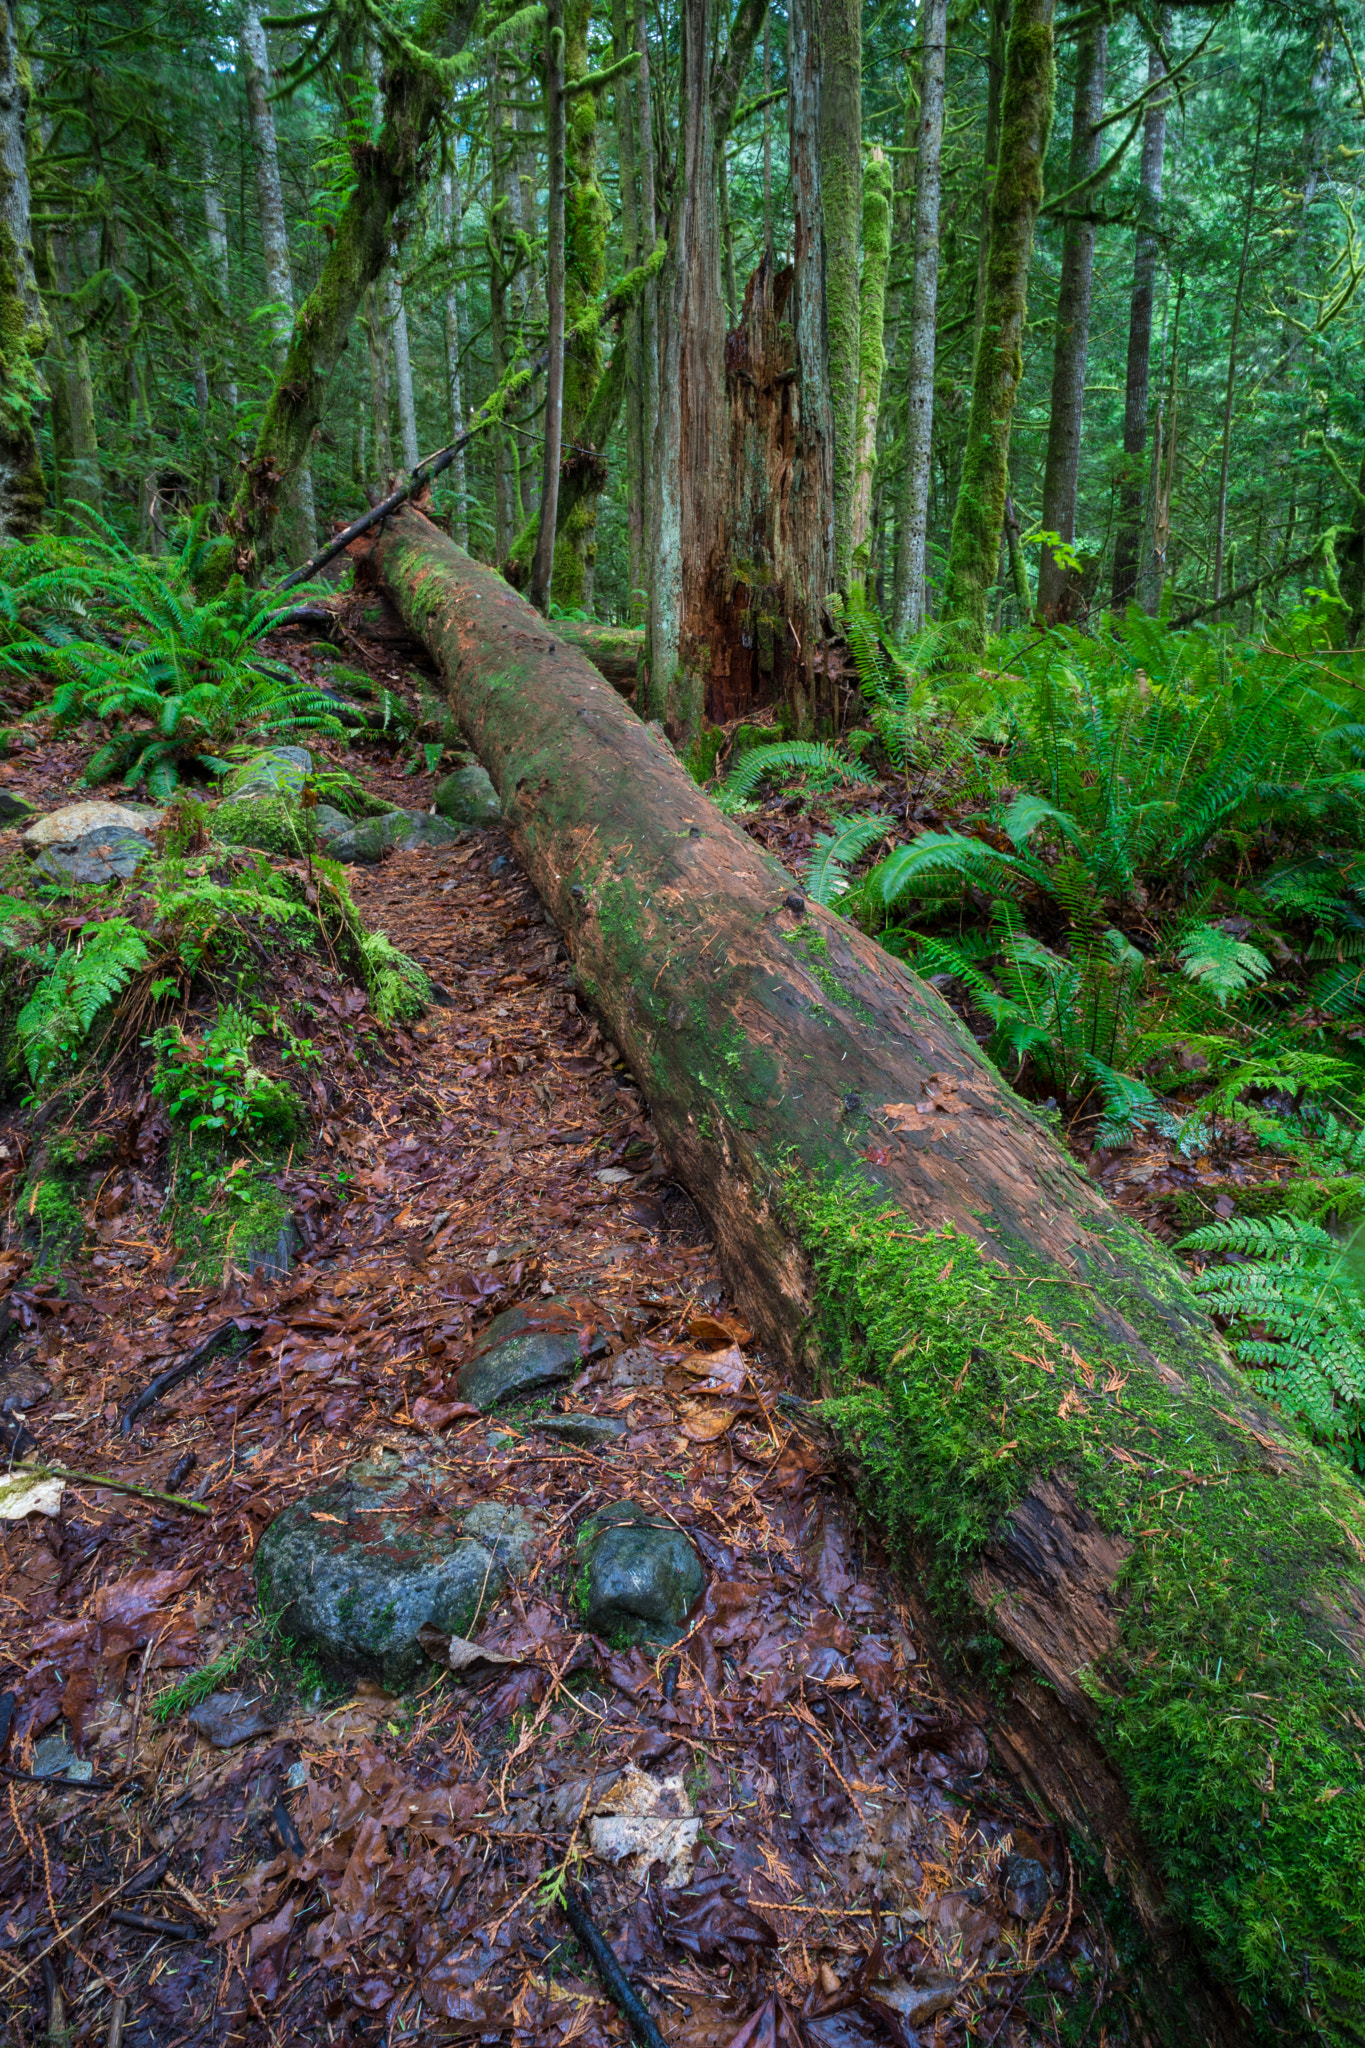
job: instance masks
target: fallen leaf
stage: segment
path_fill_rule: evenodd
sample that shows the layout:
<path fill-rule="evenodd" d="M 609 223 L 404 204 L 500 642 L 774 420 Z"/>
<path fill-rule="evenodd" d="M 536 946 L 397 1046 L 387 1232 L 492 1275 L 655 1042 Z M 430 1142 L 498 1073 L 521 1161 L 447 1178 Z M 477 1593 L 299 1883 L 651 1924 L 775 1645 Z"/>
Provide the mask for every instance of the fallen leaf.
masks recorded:
<path fill-rule="evenodd" d="M 0 1477 L 0 1520 L 16 1521 L 33 1512 L 55 1517 L 60 1513 L 65 1483 L 42 1470 L 30 1472 L 21 1467 Z"/>
<path fill-rule="evenodd" d="M 701 1821 L 693 1816 L 682 1773 L 657 1780 L 630 1763 L 603 1799 L 598 1814 L 589 1822 L 589 1840 L 593 1855 L 614 1865 L 629 1858 L 631 1873 L 643 1883 L 652 1864 L 666 1864 L 665 1884 L 676 1890 L 686 1881 L 700 1831 Z"/>
<path fill-rule="evenodd" d="M 685 1400 L 679 1404 L 679 1427 L 689 1442 L 701 1444 L 714 1441 L 725 1434 L 738 1417 L 740 1409 L 733 1405 L 697 1400 Z"/>
<path fill-rule="evenodd" d="M 519 1664 L 529 1660 L 484 1647 L 457 1635 L 449 1635 L 427 1623 L 418 1632 L 418 1638 L 429 1658 L 458 1674 L 482 1667 L 486 1670 Z"/>
<path fill-rule="evenodd" d="M 806 2048 L 800 2025 L 780 1997 L 774 1996 L 766 2001 L 725 2044 L 725 2048 Z"/>

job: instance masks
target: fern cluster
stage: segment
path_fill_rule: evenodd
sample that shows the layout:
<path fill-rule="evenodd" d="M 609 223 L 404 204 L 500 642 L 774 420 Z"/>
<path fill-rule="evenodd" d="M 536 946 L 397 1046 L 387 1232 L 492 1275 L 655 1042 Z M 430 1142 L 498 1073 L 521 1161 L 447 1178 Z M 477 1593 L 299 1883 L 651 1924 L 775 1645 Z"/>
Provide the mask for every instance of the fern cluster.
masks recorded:
<path fill-rule="evenodd" d="M 17 1034 L 32 1082 L 41 1088 L 78 1053 L 98 1017 L 147 963 L 149 955 L 145 938 L 126 919 L 114 918 L 85 926 L 70 945 L 58 954 L 50 946 L 41 955 L 30 949 L 27 956 L 47 969 L 17 1018 Z"/>
<path fill-rule="evenodd" d="M 1354 1238 L 1347 1244 L 1320 1225 L 1300 1218 L 1235 1218 L 1211 1224 L 1182 1240 L 1183 1251 L 1218 1255 L 1233 1262 L 1208 1264 L 1192 1275 L 1191 1284 L 1210 1310 L 1226 1323 L 1234 1355 L 1260 1376 L 1264 1387 L 1286 1410 L 1299 1416 L 1321 1440 L 1347 1451 L 1358 1468 L 1365 1469 L 1365 1433 L 1362 1429 L 1362 1406 L 1365 1402 L 1365 1302 Z"/>
<path fill-rule="evenodd" d="M 810 794 L 825 794 L 838 785 L 871 786 L 873 777 L 826 742 L 796 740 L 751 747 L 732 765 L 715 799 L 720 810 L 732 815 L 746 807 L 763 783 L 800 774 Z"/>

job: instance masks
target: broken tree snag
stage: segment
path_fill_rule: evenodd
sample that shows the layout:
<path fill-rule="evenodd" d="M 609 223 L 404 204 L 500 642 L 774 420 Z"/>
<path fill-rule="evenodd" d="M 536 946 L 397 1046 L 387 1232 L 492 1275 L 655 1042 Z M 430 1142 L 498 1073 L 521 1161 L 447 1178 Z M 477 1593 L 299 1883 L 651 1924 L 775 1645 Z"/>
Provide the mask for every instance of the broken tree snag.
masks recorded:
<path fill-rule="evenodd" d="M 1145 2039 L 1179 2043 L 1365 2039 L 1365 1684 L 1365 1504 L 1353 1482 L 1248 1389 L 1166 1251 L 1119 1216 L 999 1076 L 937 995 L 856 928 L 799 898 L 790 878 L 700 794 L 658 732 L 641 723 L 556 629 L 413 511 L 400 513 L 377 544 L 374 559 L 389 592 L 442 667 L 462 729 L 498 786 L 519 857 L 567 939 L 579 982 L 638 1077 L 672 1166 L 709 1215 L 738 1303 L 768 1341 L 816 1381 L 873 1513 L 926 1587 L 948 1645 L 984 1700 L 996 1748 L 1075 1831 L 1084 1868 L 1107 1871 L 1147 1944 L 1122 1997 Z"/>

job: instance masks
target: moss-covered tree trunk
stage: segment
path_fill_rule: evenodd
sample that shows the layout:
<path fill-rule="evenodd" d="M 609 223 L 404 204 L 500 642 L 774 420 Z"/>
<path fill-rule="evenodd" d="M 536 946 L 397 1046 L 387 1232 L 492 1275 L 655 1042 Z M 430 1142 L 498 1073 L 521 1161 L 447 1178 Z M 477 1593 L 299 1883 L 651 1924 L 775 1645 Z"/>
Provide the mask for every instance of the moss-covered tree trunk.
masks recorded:
<path fill-rule="evenodd" d="M 547 624 L 411 509 L 392 519 L 374 551 L 385 586 L 443 668 L 460 726 L 497 785 L 517 854 L 566 937 L 578 983 L 639 1080 L 670 1166 L 707 1211 L 734 1295 L 762 1335 L 832 1405 L 824 1412 L 862 1478 L 865 1499 L 936 1613 L 946 1652 L 999 1755 L 1070 1828 L 1082 1880 L 1113 1885 L 1128 1914 L 1107 2037 L 1170 2043 L 1361 2042 L 1365 2028 L 1365 1500 L 1352 1478 L 1256 1396 L 1234 1366 L 1169 1253 L 1116 1212 L 988 1062 L 935 992 L 847 922 L 801 899 L 788 876 L 704 799 L 669 748 Z"/>
<path fill-rule="evenodd" d="M 1100 20 L 1082 29 L 1077 42 L 1071 142 L 1067 181 L 1070 198 L 1063 238 L 1041 520 L 1042 529 L 1069 544 L 1074 542 L 1095 246 L 1094 195 L 1085 186 L 1099 167 L 1108 27 Z M 1045 542 L 1041 553 L 1037 603 L 1040 617 L 1049 623 L 1071 620 L 1080 604 L 1081 572 L 1065 565 Z"/>
<path fill-rule="evenodd" d="M 862 199 L 861 0 L 827 0 L 821 11 L 819 31 L 819 139 L 825 323 L 833 449 L 834 574 L 838 589 L 847 593 L 853 576 L 854 511 L 858 449 L 857 417 L 859 376 L 859 228 Z"/>
<path fill-rule="evenodd" d="M 896 543 L 892 612 L 894 628 L 901 634 L 918 632 L 925 620 L 927 542 L 933 429 L 942 155 L 945 103 L 947 0 L 927 0 L 921 19 L 923 44 L 920 96 L 917 120 L 914 216 L 914 264 L 908 323 L 905 390 L 906 418 L 902 475 L 896 510 Z"/>
<path fill-rule="evenodd" d="M 1111 603 L 1117 612 L 1142 596 L 1139 586 L 1143 554 L 1143 493 L 1149 405 L 1151 347 L 1156 280 L 1161 251 L 1159 223 L 1168 104 L 1165 94 L 1157 92 L 1149 102 L 1145 113 L 1138 193 L 1138 211 L 1127 352 L 1123 443 Z M 1160 47 L 1154 42 L 1149 46 L 1148 83 L 1150 88 L 1165 75 L 1166 66 Z M 1163 7 L 1155 17 L 1163 39 L 1170 38 L 1171 11 Z"/>
<path fill-rule="evenodd" d="M 862 265 L 859 313 L 859 370 L 855 429 L 856 451 L 851 538 L 852 573 L 857 583 L 865 586 L 870 574 L 873 478 L 875 470 L 881 393 L 886 360 L 884 334 L 891 235 L 892 171 L 882 149 L 873 148 L 864 176 L 862 216 Z"/>
<path fill-rule="evenodd" d="M 943 617 L 958 623 L 963 653 L 974 656 L 985 644 L 989 593 L 995 581 L 1002 534 L 1012 419 L 1022 371 L 1022 344 L 1034 226 L 1043 191 L 1043 163 L 1052 119 L 1055 76 L 1052 0 L 1014 0 L 1006 45 L 999 158 L 991 200 L 989 238 L 966 443 L 954 516 L 942 607 Z"/>
<path fill-rule="evenodd" d="M 329 383 L 366 290 L 379 277 L 388 251 L 392 216 L 414 192 L 427 166 L 433 125 L 446 93 L 440 69 L 419 54 L 397 53 L 387 55 L 383 93 L 383 120 L 376 140 L 352 145 L 356 179 L 316 285 L 295 316 L 282 367 L 242 476 L 229 519 L 238 567 L 250 575 L 269 556 L 282 502 L 307 461 Z M 413 52 L 447 56 L 463 46 L 476 12 L 476 0 L 426 0 L 411 36 Z"/>
<path fill-rule="evenodd" d="M 47 497 L 37 440 L 38 418 L 46 396 L 38 365 L 48 339 L 48 326 L 35 280 L 30 218 L 30 195 L 27 160 L 28 76 L 19 54 L 17 8 L 0 0 L 0 539 L 25 537 L 37 529 Z"/>

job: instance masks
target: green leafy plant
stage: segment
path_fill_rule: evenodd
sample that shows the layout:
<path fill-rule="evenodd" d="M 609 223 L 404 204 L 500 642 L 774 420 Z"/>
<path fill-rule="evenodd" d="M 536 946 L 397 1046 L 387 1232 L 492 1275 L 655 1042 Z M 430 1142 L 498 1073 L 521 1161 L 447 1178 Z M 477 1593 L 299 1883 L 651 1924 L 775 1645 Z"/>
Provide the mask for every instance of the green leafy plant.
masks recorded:
<path fill-rule="evenodd" d="M 1264 979 L 1270 971 L 1270 963 L 1264 953 L 1216 924 L 1201 924 L 1187 932 L 1180 941 L 1178 951 L 1181 967 L 1188 978 L 1202 985 L 1222 1004 Z"/>
<path fill-rule="evenodd" d="M 892 820 L 884 813 L 868 813 L 858 817 L 833 816 L 830 830 L 817 833 L 813 849 L 802 872 L 803 884 L 809 899 L 828 908 L 849 889 L 848 868 L 891 830 Z"/>
<path fill-rule="evenodd" d="M 748 804 L 763 783 L 800 774 L 808 795 L 826 794 L 837 785 L 869 786 L 873 780 L 866 770 L 842 756 L 831 744 L 820 741 L 795 740 L 749 748 L 730 769 L 715 799 L 721 811 L 734 814 Z"/>
<path fill-rule="evenodd" d="M 183 1119 L 190 1133 L 210 1132 L 221 1142 L 252 1136 L 286 1140 L 297 1132 L 301 1119 L 298 1105 L 289 1090 L 260 1071 L 250 1061 L 250 1047 L 258 1032 L 250 1019 L 237 1009 L 224 1007 L 212 1029 L 200 1039 L 192 1038 L 177 1026 L 166 1026 L 152 1038 L 158 1066 L 152 1086 L 171 1119 Z"/>
<path fill-rule="evenodd" d="M 127 919 L 114 918 L 86 925 L 62 951 L 26 949 L 27 958 L 48 969 L 17 1017 L 16 1030 L 31 1079 L 38 1086 L 46 1086 L 60 1069 L 77 1055 L 97 1018 L 147 963 L 149 955 L 146 941 Z"/>
<path fill-rule="evenodd" d="M 159 1693 L 152 1705 L 153 1718 L 164 1726 L 208 1697 L 236 1672 L 249 1654 L 246 1644 L 239 1644 Z"/>
<path fill-rule="evenodd" d="M 1263 1389 L 1360 1470 L 1365 1470 L 1365 1434 L 1362 1430 L 1362 1405 L 1365 1401 L 1365 1297 L 1361 1289 L 1356 1237 L 1345 1242 L 1317 1223 L 1295 1217 L 1229 1218 L 1196 1231 L 1181 1241 L 1180 1251 L 1214 1255 L 1217 1260 L 1192 1274 L 1191 1284 L 1209 1310 L 1225 1322 L 1234 1354 L 1256 1374 Z"/>

